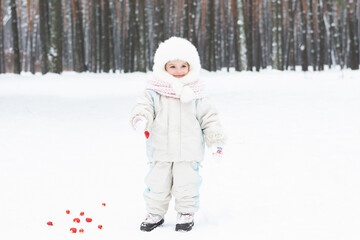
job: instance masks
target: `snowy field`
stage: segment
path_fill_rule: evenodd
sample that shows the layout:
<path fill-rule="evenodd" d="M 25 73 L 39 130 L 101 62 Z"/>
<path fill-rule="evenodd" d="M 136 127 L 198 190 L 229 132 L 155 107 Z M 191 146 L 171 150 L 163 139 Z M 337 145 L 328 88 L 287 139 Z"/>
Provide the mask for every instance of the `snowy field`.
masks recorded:
<path fill-rule="evenodd" d="M 203 70 L 202 77 L 207 81 L 209 94 L 221 115 L 221 119 L 228 136 L 228 143 L 224 149 L 224 158 L 220 161 L 214 161 L 208 152 L 200 170 L 203 181 L 200 190 L 200 211 L 196 214 L 194 230 L 188 233 L 174 232 L 176 214 L 172 201 L 163 226 L 149 233 L 139 232 L 139 226 L 146 213 L 142 194 L 145 188 L 144 179 L 148 171 L 145 155 L 145 138 L 132 131 L 129 122 L 129 113 L 137 97 L 144 89 L 146 79 L 151 75 L 142 73 L 122 74 L 90 74 L 64 73 L 60 75 L 0 75 L 0 240 L 75 240 L 184 239 L 305 240 L 360 240 L 360 71 L 350 71 L 328 70 L 324 72 L 282 72 L 266 70 L 259 73 L 241 72 L 227 72 L 210 73 Z M 81 226 L 85 229 L 85 234 L 71 234 L 68 229 Z M 82 223 L 72 223 L 74 217 L 81 218 Z M 93 218 L 93 223 L 84 223 L 85 217 Z M 47 221 L 54 221 L 54 227 L 47 226 Z M 70 216 L 65 213 L 66 209 L 72 210 Z M 102 231 L 97 228 L 98 224 L 104 225 Z M 81 211 L 85 211 L 85 216 L 78 216 Z"/>

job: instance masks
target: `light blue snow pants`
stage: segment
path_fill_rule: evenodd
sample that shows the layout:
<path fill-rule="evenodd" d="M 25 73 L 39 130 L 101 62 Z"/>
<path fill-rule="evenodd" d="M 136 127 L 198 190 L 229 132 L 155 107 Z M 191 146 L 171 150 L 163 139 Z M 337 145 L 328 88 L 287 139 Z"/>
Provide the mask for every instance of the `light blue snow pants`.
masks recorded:
<path fill-rule="evenodd" d="M 196 162 L 154 162 L 150 164 L 150 170 L 145 180 L 147 187 L 144 193 L 144 197 L 146 202 L 147 211 L 150 213 L 157 214 L 164 216 L 167 212 L 169 203 L 172 195 L 175 197 L 175 209 L 177 212 L 188 213 L 192 213 L 197 211 L 199 207 L 199 189 L 202 179 L 199 174 L 199 164 Z"/>

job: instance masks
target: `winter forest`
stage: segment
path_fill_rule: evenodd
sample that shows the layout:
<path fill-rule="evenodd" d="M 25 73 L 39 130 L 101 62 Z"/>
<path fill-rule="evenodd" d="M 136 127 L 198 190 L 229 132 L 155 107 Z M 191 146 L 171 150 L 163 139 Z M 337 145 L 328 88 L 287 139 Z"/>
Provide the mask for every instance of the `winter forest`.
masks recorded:
<path fill-rule="evenodd" d="M 198 48 L 203 68 L 210 71 L 233 68 L 237 71 L 247 70 L 256 71 L 269 67 L 280 70 L 294 70 L 297 65 L 304 71 L 312 70 L 321 71 L 326 67 L 340 66 L 342 68 L 359 69 L 360 5 L 360 0 L 197 0 L 30 0 L 0 0 L 0 73 L 40 72 L 44 74 L 48 72 L 60 73 L 64 71 L 89 72 L 133 72 L 137 71 L 144 72 L 151 70 L 153 54 L 160 42 L 172 36 L 180 36 L 188 39 Z"/>

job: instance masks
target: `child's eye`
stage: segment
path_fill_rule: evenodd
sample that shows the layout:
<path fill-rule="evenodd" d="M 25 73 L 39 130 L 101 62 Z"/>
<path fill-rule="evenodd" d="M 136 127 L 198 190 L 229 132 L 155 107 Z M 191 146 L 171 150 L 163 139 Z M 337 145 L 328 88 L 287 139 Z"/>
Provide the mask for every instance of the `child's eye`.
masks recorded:
<path fill-rule="evenodd" d="M 170 66 L 170 68 L 175 68 L 175 66 Z"/>
<path fill-rule="evenodd" d="M 186 68 L 187 66 L 186 65 L 182 65 L 182 68 Z"/>

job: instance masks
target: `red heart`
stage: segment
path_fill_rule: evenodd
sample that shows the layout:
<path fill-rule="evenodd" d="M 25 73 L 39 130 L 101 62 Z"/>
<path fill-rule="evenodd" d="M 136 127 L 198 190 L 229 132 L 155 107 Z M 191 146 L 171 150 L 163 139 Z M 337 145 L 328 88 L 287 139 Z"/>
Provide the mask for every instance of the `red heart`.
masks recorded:
<path fill-rule="evenodd" d="M 81 211 L 80 216 L 84 216 L 84 212 L 82 212 Z"/>
<path fill-rule="evenodd" d="M 151 134 L 147 131 L 144 132 L 146 138 L 148 139 L 150 135 Z"/>
<path fill-rule="evenodd" d="M 75 218 L 74 217 L 73 222 L 80 223 L 80 219 L 79 218 Z"/>
<path fill-rule="evenodd" d="M 90 222 L 88 223 L 92 222 L 92 219 L 91 218 L 86 218 L 86 222 Z"/>
<path fill-rule="evenodd" d="M 50 221 L 46 223 L 48 224 L 46 225 L 53 226 L 53 222 Z"/>
<path fill-rule="evenodd" d="M 75 233 L 77 232 L 77 229 L 76 228 L 72 228 L 71 227 L 70 232 Z"/>
<path fill-rule="evenodd" d="M 98 225 L 99 230 L 100 229 L 103 229 L 103 226 L 102 225 Z"/>

